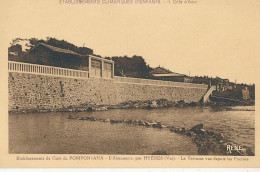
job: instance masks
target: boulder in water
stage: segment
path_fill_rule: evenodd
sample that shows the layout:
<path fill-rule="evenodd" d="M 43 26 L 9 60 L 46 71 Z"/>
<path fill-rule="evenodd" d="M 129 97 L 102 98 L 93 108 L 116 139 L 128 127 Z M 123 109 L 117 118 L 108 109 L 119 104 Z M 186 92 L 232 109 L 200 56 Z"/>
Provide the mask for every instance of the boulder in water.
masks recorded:
<path fill-rule="evenodd" d="M 221 133 L 219 134 L 218 134 L 214 136 L 217 141 L 221 141 L 224 137 L 225 136 Z"/>
<path fill-rule="evenodd" d="M 140 127 L 141 126 L 145 126 L 146 125 L 145 122 L 144 123 L 141 119 L 139 122 Z"/>
<path fill-rule="evenodd" d="M 180 133 L 182 129 L 180 128 L 175 128 L 173 131 L 176 133 Z"/>
<path fill-rule="evenodd" d="M 194 107 L 198 105 L 198 103 L 194 102 L 192 102 L 187 105 Z"/>
<path fill-rule="evenodd" d="M 180 133 L 184 134 L 187 130 L 184 128 L 183 127 L 180 131 Z"/>
<path fill-rule="evenodd" d="M 85 120 L 84 117 L 80 117 L 79 120 Z"/>
<path fill-rule="evenodd" d="M 95 111 L 107 111 L 109 109 L 105 106 L 100 106 L 102 107 L 97 107 L 96 106 Z"/>
<path fill-rule="evenodd" d="M 150 125 L 154 128 L 158 127 L 157 126 L 157 125 L 158 124 L 154 123 Z"/>
<path fill-rule="evenodd" d="M 212 131 L 206 131 L 208 135 L 213 136 L 214 136 L 214 132 Z"/>
<path fill-rule="evenodd" d="M 118 121 L 111 119 L 110 122 L 112 124 L 118 123 Z"/>
<path fill-rule="evenodd" d="M 110 119 L 105 119 L 104 122 L 110 122 Z"/>
<path fill-rule="evenodd" d="M 203 124 L 197 124 L 199 125 L 195 125 L 195 126 L 191 128 L 191 132 L 192 131 L 197 134 L 199 134 L 201 130 L 202 128 L 203 130 Z"/>
<path fill-rule="evenodd" d="M 197 135 L 195 133 L 191 131 L 187 131 L 186 134 L 187 136 L 191 137 Z"/>
<path fill-rule="evenodd" d="M 85 110 L 89 112 L 91 112 L 95 110 L 91 107 L 89 107 Z"/>
<path fill-rule="evenodd" d="M 151 125 L 149 122 L 145 121 L 144 124 L 145 122 L 145 126 L 150 127 Z"/>
<path fill-rule="evenodd" d="M 71 114 L 70 116 L 69 114 L 68 119 L 74 119 Z"/>
<path fill-rule="evenodd" d="M 200 129 L 198 134 L 205 135 L 207 135 L 207 133 L 205 129 L 201 129 L 201 131 Z"/>
<path fill-rule="evenodd" d="M 127 119 L 126 124 L 132 124 L 134 122 L 132 120 L 128 120 Z"/>
<path fill-rule="evenodd" d="M 157 102 L 156 101 L 152 101 L 151 107 L 153 108 L 157 108 L 158 106 Z"/>
<path fill-rule="evenodd" d="M 163 128 L 161 122 L 157 122 L 156 127 L 159 128 Z"/>
<path fill-rule="evenodd" d="M 167 126 L 162 124 L 161 123 L 161 128 L 167 128 Z"/>

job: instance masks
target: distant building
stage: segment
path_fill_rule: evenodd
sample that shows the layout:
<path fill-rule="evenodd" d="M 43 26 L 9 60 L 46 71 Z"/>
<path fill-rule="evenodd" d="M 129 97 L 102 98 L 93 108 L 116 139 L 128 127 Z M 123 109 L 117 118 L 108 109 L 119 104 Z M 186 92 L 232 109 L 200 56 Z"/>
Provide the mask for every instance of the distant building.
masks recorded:
<path fill-rule="evenodd" d="M 158 67 L 148 73 L 151 75 L 149 76 L 155 79 L 163 80 L 167 81 L 184 82 L 192 82 L 192 78 L 189 77 L 183 74 L 175 73 L 171 71 L 159 66 L 160 67 Z"/>
<path fill-rule="evenodd" d="M 230 86 L 229 88 L 230 84 L 228 79 L 223 79 L 216 77 L 218 78 L 214 78 L 213 80 L 213 84 L 216 85 L 216 90 L 220 92 L 225 91 L 230 88 Z"/>
<path fill-rule="evenodd" d="M 193 83 L 204 84 L 206 84 L 210 86 L 213 84 L 215 83 L 212 83 L 212 78 L 210 78 L 206 76 L 202 77 L 203 76 L 198 77 L 200 76 L 196 76 L 194 77 L 193 78 Z"/>
<path fill-rule="evenodd" d="M 233 90 L 233 86 L 229 85 L 231 86 L 228 86 L 228 90 Z"/>
<path fill-rule="evenodd" d="M 249 87 L 244 87 L 246 88 L 242 89 L 242 96 L 243 100 L 249 100 L 250 98 L 250 94 L 248 88 Z"/>

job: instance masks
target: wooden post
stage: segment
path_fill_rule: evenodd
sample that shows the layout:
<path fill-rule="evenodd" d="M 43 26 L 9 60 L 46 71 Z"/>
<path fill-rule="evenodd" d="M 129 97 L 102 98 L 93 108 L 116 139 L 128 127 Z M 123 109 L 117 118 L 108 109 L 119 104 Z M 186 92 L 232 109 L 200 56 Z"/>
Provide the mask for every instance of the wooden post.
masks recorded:
<path fill-rule="evenodd" d="M 89 56 L 89 79 L 91 76 L 91 56 Z"/>
<path fill-rule="evenodd" d="M 102 57 L 101 71 L 101 78 L 104 78 L 104 61 Z"/>
<path fill-rule="evenodd" d="M 113 80 L 114 76 L 114 63 L 112 63 L 112 68 L 111 75 L 113 76 L 111 76 Z"/>

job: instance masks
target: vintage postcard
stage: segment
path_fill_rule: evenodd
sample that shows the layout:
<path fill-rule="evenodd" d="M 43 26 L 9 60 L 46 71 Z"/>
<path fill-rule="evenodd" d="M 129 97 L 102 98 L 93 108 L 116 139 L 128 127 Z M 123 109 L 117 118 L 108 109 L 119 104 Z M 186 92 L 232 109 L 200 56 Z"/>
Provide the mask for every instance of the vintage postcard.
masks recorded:
<path fill-rule="evenodd" d="M 0 0 L 1 61 L 0 65 L 1 75 L 1 102 L 0 167 L 260 167 L 259 146 L 259 114 L 257 110 L 259 105 L 257 90 L 259 84 L 260 30 L 260 1 L 255 0 L 104 0 Z"/>

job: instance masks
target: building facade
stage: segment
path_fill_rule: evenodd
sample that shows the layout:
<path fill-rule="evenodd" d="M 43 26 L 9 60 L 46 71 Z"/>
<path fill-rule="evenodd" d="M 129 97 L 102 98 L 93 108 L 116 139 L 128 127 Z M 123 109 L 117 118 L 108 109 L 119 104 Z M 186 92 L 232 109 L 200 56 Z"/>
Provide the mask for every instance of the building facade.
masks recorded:
<path fill-rule="evenodd" d="M 183 74 L 175 73 L 171 71 L 159 66 L 160 67 L 155 68 L 154 70 L 150 71 L 150 77 L 152 77 L 154 79 L 164 80 L 167 81 L 184 82 L 188 83 L 192 82 L 192 78 L 189 77 Z"/>
<path fill-rule="evenodd" d="M 114 62 L 111 60 L 103 58 L 103 57 L 92 54 L 83 55 L 72 51 L 56 47 L 42 43 L 40 43 L 30 50 L 30 53 L 32 56 L 31 60 L 28 60 L 28 63 L 35 64 L 51 66 L 63 68 L 71 69 L 75 70 L 88 71 L 90 77 L 110 79 L 114 77 Z"/>

